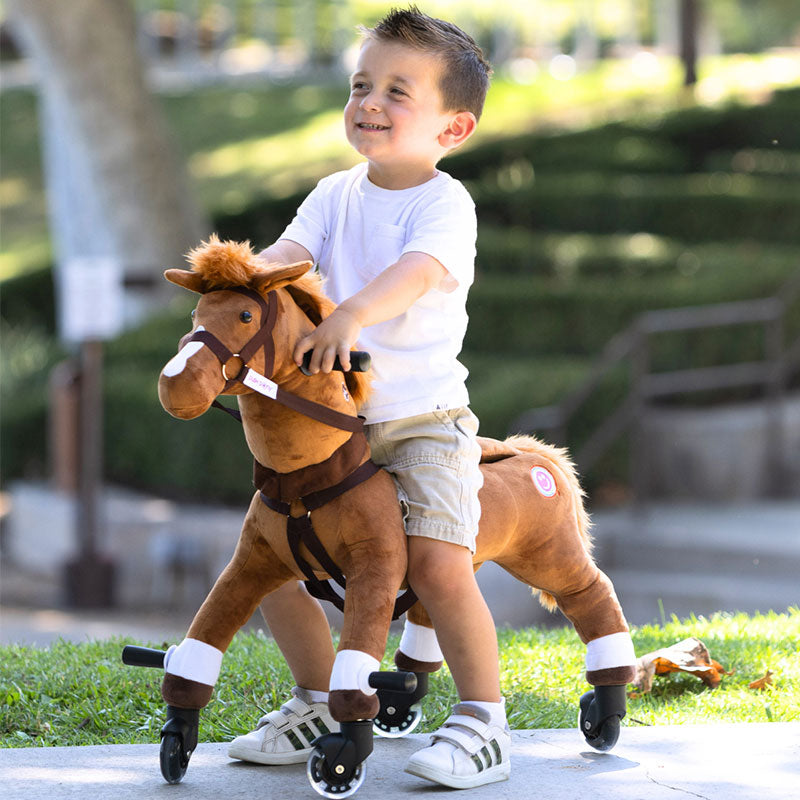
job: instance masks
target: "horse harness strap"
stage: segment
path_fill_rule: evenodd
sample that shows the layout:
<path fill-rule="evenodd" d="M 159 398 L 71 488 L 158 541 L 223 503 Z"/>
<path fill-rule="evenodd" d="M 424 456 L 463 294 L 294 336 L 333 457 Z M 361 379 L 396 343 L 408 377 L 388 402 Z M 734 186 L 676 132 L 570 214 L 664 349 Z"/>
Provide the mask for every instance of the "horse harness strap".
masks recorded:
<path fill-rule="evenodd" d="M 222 374 L 226 381 L 226 389 L 238 382 L 297 412 L 337 429 L 355 432 L 363 430 L 363 420 L 359 417 L 343 413 L 284 390 L 269 377 L 274 369 L 274 346 L 271 338 L 277 315 L 277 297 L 274 290 L 268 293 L 266 299 L 257 291 L 244 287 L 226 287 L 215 291 L 234 291 L 256 301 L 262 309 L 262 324 L 255 334 L 241 349 L 239 353 L 234 353 L 208 330 L 197 330 L 186 341 L 199 341 L 210 348 L 222 365 Z M 248 361 L 263 347 L 265 360 L 264 375 L 256 372 L 248 366 Z M 229 377 L 226 372 L 226 364 L 237 356 L 243 364 L 236 376 Z M 214 400 L 213 406 L 220 408 L 241 421 L 239 413 Z"/>
<path fill-rule="evenodd" d="M 238 382 L 297 412 L 335 428 L 352 432 L 353 436 L 323 464 L 308 468 L 310 475 L 332 469 L 338 460 L 337 475 L 347 460 L 351 461 L 356 448 L 363 443 L 363 419 L 340 412 L 284 390 L 269 377 L 274 371 L 274 347 L 272 333 L 277 317 L 278 300 L 274 290 L 265 297 L 253 289 L 239 286 L 216 289 L 237 292 L 257 302 L 261 309 L 261 325 L 253 337 L 236 353 L 231 352 L 212 332 L 197 329 L 187 341 L 198 341 L 209 347 L 220 362 L 227 389 Z M 290 549 L 298 566 L 306 577 L 306 585 L 311 596 L 330 601 L 343 612 L 345 602 L 327 581 L 322 582 L 300 552 L 300 543 L 304 544 L 323 569 L 345 590 L 346 579 L 324 548 L 313 528 L 311 513 L 374 475 L 381 467 L 368 460 L 353 469 L 348 467 L 342 480 L 321 490 L 306 491 L 289 499 L 301 499 L 307 513 L 299 517 L 292 517 L 290 503 L 284 499 L 281 478 L 293 478 L 303 483 L 303 475 L 282 476 L 256 463 L 255 472 L 261 499 L 269 508 L 287 517 L 287 536 Z M 393 619 L 397 619 L 416 602 L 416 597 L 410 589 L 396 600 Z M 260 472 L 265 481 L 277 476 L 279 500 L 266 494 L 258 481 Z M 247 363 L 261 347 L 264 351 L 264 375 L 254 372 Z M 226 372 L 226 364 L 237 356 L 243 363 L 237 375 L 229 377 Z M 241 421 L 241 414 L 215 400 L 213 404 Z"/>
<path fill-rule="evenodd" d="M 304 545 L 331 579 L 346 592 L 346 578 L 325 549 L 313 527 L 311 512 L 325 505 L 371 477 L 382 468 L 368 459 L 338 483 L 324 489 L 307 493 L 298 498 L 306 509 L 306 515 L 292 516 L 290 503 L 273 498 L 260 491 L 260 498 L 269 508 L 287 518 L 287 540 L 293 557 L 306 578 L 305 585 L 310 594 L 320 600 L 327 600 L 340 610 L 344 612 L 344 600 L 333 588 L 329 580 L 322 580 L 317 577 L 312 567 L 300 553 L 300 544 Z M 397 619 L 415 603 L 417 599 L 413 592 L 409 589 L 396 600 L 392 618 Z"/>

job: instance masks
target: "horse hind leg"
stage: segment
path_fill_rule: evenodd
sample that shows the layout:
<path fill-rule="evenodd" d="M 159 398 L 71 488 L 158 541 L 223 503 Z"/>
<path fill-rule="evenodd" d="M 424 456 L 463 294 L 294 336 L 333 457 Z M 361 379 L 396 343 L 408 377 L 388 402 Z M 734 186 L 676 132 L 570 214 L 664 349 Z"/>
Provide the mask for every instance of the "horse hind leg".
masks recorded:
<path fill-rule="evenodd" d="M 574 518 L 564 519 L 545 545 L 535 550 L 535 558 L 519 558 L 498 559 L 498 563 L 514 576 L 539 591 L 542 605 L 552 610 L 556 605 L 571 622 L 581 640 L 586 646 L 586 680 L 592 685 L 625 685 L 635 678 L 635 657 L 627 623 L 611 581 L 596 565 L 584 544 L 582 535 Z"/>
<path fill-rule="evenodd" d="M 438 671 L 443 664 L 444 659 L 431 621 L 423 605 L 418 601 L 408 610 L 400 643 L 394 657 L 395 664 L 399 669 L 419 673 L 430 673 Z"/>
<path fill-rule="evenodd" d="M 400 643 L 394 655 L 395 664 L 400 671 L 413 672 L 418 680 L 414 692 L 402 692 L 385 689 L 378 689 L 380 708 L 374 722 L 374 728 L 379 735 L 394 738 L 407 735 L 414 731 L 422 719 L 422 699 L 427 695 L 429 688 L 429 675 L 439 670 L 444 661 L 430 618 L 421 603 L 417 602 L 408 610 Z"/>

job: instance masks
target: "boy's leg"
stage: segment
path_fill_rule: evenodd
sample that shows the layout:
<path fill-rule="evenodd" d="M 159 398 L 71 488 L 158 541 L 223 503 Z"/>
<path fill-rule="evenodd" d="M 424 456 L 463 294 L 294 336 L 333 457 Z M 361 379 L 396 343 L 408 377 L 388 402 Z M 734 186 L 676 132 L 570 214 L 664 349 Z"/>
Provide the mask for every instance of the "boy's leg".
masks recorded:
<path fill-rule="evenodd" d="M 421 536 L 408 536 L 409 564 L 409 582 L 430 616 L 441 648 L 449 667 L 461 700 L 473 700 L 500 703 L 498 652 L 496 632 L 492 617 L 475 579 L 471 553 L 466 547 Z"/>
<path fill-rule="evenodd" d="M 297 685 L 306 689 L 327 693 L 335 655 L 329 623 L 320 603 L 308 593 L 302 583 L 291 581 L 263 599 L 259 609 L 286 661 Z"/>
<path fill-rule="evenodd" d="M 292 581 L 266 597 L 259 608 L 296 681 L 291 698 L 278 709 L 263 716 L 254 730 L 233 740 L 227 753 L 230 757 L 262 764 L 304 763 L 312 751 L 311 743 L 317 736 L 340 729 L 328 712 L 327 697 L 330 675 L 335 655 L 328 622 L 320 603 L 309 595 L 301 583 Z"/>
<path fill-rule="evenodd" d="M 455 788 L 470 788 L 507 779 L 510 774 L 510 750 L 511 738 L 500 693 L 497 641 L 493 620 L 475 580 L 470 550 L 466 547 L 417 535 L 408 537 L 409 555 L 409 582 L 430 615 L 443 653 L 447 661 L 461 700 L 443 726 L 433 735 L 431 744 L 412 755 L 406 766 L 406 772 Z"/>

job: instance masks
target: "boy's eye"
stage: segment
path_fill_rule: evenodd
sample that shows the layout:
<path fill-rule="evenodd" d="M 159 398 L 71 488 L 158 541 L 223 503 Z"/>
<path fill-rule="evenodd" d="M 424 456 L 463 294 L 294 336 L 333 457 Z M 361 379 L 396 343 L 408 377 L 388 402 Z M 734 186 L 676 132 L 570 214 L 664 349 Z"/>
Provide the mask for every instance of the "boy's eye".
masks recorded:
<path fill-rule="evenodd" d="M 363 91 L 367 88 L 365 83 L 361 82 L 355 82 L 352 86 L 351 90 L 352 92 Z"/>
<path fill-rule="evenodd" d="M 403 90 L 398 87 L 394 87 L 389 91 L 393 94 L 399 95 L 401 96 L 406 94 Z"/>

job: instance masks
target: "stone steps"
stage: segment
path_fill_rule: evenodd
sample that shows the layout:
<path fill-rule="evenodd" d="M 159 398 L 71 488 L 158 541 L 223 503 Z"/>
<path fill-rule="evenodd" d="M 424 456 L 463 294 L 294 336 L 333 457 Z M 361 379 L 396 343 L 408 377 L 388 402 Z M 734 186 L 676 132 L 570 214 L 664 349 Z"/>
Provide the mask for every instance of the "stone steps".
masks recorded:
<path fill-rule="evenodd" d="M 735 506 L 666 505 L 650 507 L 643 512 L 629 510 L 595 514 L 596 557 L 601 568 L 612 578 L 630 623 L 642 624 L 676 616 L 708 615 L 718 611 L 785 611 L 789 606 L 800 604 L 800 503 L 793 501 L 777 501 Z"/>

